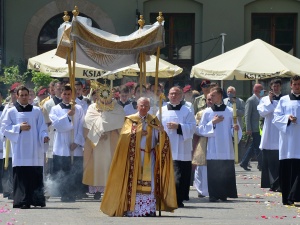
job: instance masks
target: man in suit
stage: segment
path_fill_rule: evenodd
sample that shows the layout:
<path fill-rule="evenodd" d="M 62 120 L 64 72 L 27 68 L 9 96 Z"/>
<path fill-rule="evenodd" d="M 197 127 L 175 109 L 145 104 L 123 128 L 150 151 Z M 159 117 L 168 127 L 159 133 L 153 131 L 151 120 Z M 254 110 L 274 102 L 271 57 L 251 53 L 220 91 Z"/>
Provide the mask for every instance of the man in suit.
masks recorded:
<path fill-rule="evenodd" d="M 236 90 L 233 86 L 229 86 L 227 89 L 227 94 L 228 98 L 225 98 L 223 101 L 225 105 L 230 107 L 232 108 L 234 100 L 236 102 L 237 116 L 239 124 L 242 130 L 243 128 L 243 122 L 242 120 L 245 113 L 245 105 L 244 101 L 240 98 L 237 98 L 236 95 Z"/>
<path fill-rule="evenodd" d="M 247 100 L 245 106 L 245 115 L 246 131 L 247 135 L 251 135 L 253 140 L 253 141 L 248 149 L 244 155 L 240 165 L 244 170 L 249 171 L 251 170 L 247 167 L 250 159 L 253 155 L 253 153 L 255 153 L 258 161 L 258 165 L 257 167 L 260 171 L 261 169 L 261 158 L 259 146 L 261 139 L 260 133 L 259 130 L 259 121 L 260 117 L 259 113 L 257 109 L 258 103 L 259 105 L 260 98 L 264 96 L 264 90 L 262 85 L 260 84 L 255 84 L 253 87 L 253 95 L 249 98 Z"/>

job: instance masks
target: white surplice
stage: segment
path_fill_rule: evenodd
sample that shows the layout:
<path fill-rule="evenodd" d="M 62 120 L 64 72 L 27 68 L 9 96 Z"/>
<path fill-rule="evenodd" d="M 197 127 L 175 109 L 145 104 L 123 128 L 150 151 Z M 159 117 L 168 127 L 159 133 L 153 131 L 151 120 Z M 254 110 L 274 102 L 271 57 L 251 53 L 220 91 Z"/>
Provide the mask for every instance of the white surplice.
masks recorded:
<path fill-rule="evenodd" d="M 88 108 L 88 104 L 86 98 L 82 97 L 84 98 L 81 100 L 77 97 L 75 101 L 76 103 L 77 104 L 81 106 L 84 112 L 85 115 L 86 113 Z"/>
<path fill-rule="evenodd" d="M 300 153 L 299 148 L 300 144 L 300 140 L 299 136 L 300 132 L 300 100 L 291 100 L 289 95 L 285 95 L 280 99 L 276 108 L 274 112 L 273 124 L 279 129 L 279 160 L 288 159 L 300 159 Z M 296 124 L 290 123 L 288 126 L 289 116 L 292 115 L 298 118 Z"/>
<path fill-rule="evenodd" d="M 196 122 L 194 114 L 190 108 L 184 105 L 181 106 L 180 110 L 168 110 L 168 105 L 162 106 L 162 124 L 170 139 L 173 160 L 188 161 L 192 161 L 192 140 L 196 127 Z M 173 130 L 167 129 L 167 122 L 175 122 L 181 124 L 182 134 L 177 134 L 177 130 Z M 159 111 L 156 117 L 160 118 Z"/>
<path fill-rule="evenodd" d="M 264 123 L 262 133 L 261 140 L 259 148 L 261 149 L 274 150 L 278 150 L 279 148 L 279 131 L 276 127 L 272 122 L 274 115 L 274 111 L 278 103 L 278 100 L 272 100 L 272 103 L 270 100 L 269 96 L 266 96 L 261 99 L 259 104 L 257 107 L 258 113 L 259 111 L 260 116 L 264 118 Z"/>
<path fill-rule="evenodd" d="M 44 166 L 44 138 L 48 136 L 47 129 L 42 112 L 38 107 L 34 106 L 31 112 L 19 112 L 15 107 L 9 108 L 2 121 L 1 129 L 3 134 L 7 138 L 11 141 L 12 163 L 13 167 L 18 166 Z M 22 122 L 27 122 L 32 128 L 28 131 L 20 131 L 20 125 Z"/>
<path fill-rule="evenodd" d="M 62 109 L 59 103 L 58 105 L 52 107 L 49 116 L 53 126 L 55 130 L 54 136 L 53 153 L 54 155 L 63 156 L 70 156 L 70 146 L 72 141 L 78 145 L 74 152 L 74 156 L 83 156 L 83 149 L 84 143 L 83 130 L 84 112 L 81 106 L 75 104 L 75 113 L 73 117 L 69 117 L 67 113 L 68 113 L 69 109 Z M 71 137 L 72 133 L 74 135 L 72 139 Z"/>
<path fill-rule="evenodd" d="M 232 108 L 226 106 L 225 111 L 214 111 L 210 108 L 205 109 L 200 122 L 200 125 L 197 130 L 197 134 L 203 136 L 208 137 L 207 150 L 207 160 L 234 160 L 234 151 L 232 138 L 233 136 L 233 115 Z M 224 120 L 214 126 L 212 120 L 215 115 L 223 116 Z M 240 141 L 242 136 L 242 132 L 239 126 L 238 137 Z"/>

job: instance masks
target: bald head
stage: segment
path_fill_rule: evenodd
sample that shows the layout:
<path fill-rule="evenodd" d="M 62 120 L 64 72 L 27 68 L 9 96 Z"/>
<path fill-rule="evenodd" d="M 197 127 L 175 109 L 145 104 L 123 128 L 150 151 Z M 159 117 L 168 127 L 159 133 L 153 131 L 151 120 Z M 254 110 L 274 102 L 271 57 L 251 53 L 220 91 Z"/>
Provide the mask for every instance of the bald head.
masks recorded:
<path fill-rule="evenodd" d="M 263 86 L 260 84 L 255 84 L 253 87 L 253 93 L 257 96 L 259 96 L 261 90 L 263 90 Z"/>

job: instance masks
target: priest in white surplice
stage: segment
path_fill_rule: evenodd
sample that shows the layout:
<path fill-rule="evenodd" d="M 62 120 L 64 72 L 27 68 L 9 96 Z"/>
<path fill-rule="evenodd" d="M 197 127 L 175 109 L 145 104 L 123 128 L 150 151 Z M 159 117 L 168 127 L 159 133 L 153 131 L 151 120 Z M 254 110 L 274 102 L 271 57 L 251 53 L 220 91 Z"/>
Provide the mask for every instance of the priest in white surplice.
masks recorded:
<path fill-rule="evenodd" d="M 84 113 L 82 107 L 76 104 L 72 109 L 70 104 L 72 92 L 70 85 L 65 85 L 62 89 L 62 102 L 52 108 L 49 115 L 50 119 L 55 130 L 54 136 L 53 153 L 53 167 L 54 179 L 59 185 L 59 189 L 61 196 L 61 201 L 74 201 L 77 194 L 78 187 L 82 185 L 81 180 L 76 183 L 76 173 L 81 170 L 81 174 L 82 172 L 84 139 L 83 134 L 83 127 Z M 74 157 L 74 164 L 71 166 L 71 150 Z M 81 164 L 76 161 L 81 161 Z"/>
<path fill-rule="evenodd" d="M 279 178 L 278 180 L 279 172 L 279 131 L 273 123 L 272 123 L 274 111 L 277 105 L 280 98 L 282 97 L 281 92 L 281 79 L 273 79 L 270 83 L 270 87 L 271 89 L 268 96 L 263 97 L 257 107 L 260 116 L 264 118 L 264 123 L 262 131 L 262 135 L 260 144 L 259 148 L 262 150 L 262 163 L 261 184 L 261 188 L 269 188 L 273 191 L 279 191 Z"/>
<path fill-rule="evenodd" d="M 205 109 L 201 119 L 200 126 L 201 132 L 198 132 L 202 135 L 208 137 L 207 152 L 207 167 L 208 185 L 209 199 L 212 203 L 218 200 L 225 201 L 229 198 L 238 198 L 237 193 L 235 172 L 234 159 L 234 151 L 232 139 L 233 135 L 233 129 L 238 130 L 239 140 L 243 134 L 239 126 L 233 124 L 233 115 L 232 108 L 228 107 L 223 103 L 222 98 L 223 93 L 222 89 L 218 87 L 213 87 L 210 92 L 212 100 L 214 104 L 212 107 Z"/>
<path fill-rule="evenodd" d="M 300 116 L 300 76 L 296 75 L 291 78 L 291 86 L 292 92 L 288 95 L 283 96 L 279 101 L 277 106 L 274 112 L 274 117 L 273 122 L 275 126 L 279 129 L 279 158 L 280 162 L 279 167 L 279 182 L 282 193 L 282 203 L 285 205 L 291 205 L 295 202 L 300 202 L 300 140 L 299 136 L 300 132 L 300 123 L 298 119 Z"/>
<path fill-rule="evenodd" d="M 44 144 L 49 141 L 46 124 L 45 125 L 43 114 L 39 108 L 28 104 L 29 90 L 24 86 L 20 86 L 16 89 L 17 97 L 17 101 L 12 108 L 9 109 L 7 113 L 3 118 L 1 127 L 3 135 L 11 141 L 12 160 L 13 172 L 13 207 L 16 208 L 28 209 L 31 205 L 45 207 L 45 202 L 43 180 L 44 152 Z"/>
<path fill-rule="evenodd" d="M 191 175 L 192 163 L 191 165 L 192 155 L 192 141 L 193 135 L 195 131 L 196 125 L 196 121 L 193 113 L 191 109 L 185 105 L 182 105 L 181 102 L 183 96 L 183 92 L 181 88 L 176 86 L 177 87 L 172 87 L 169 91 L 168 97 L 170 102 L 166 105 L 162 107 L 162 123 L 170 139 L 175 175 L 176 185 L 177 203 L 179 208 L 184 207 L 183 200 L 189 200 L 189 191 Z M 158 113 L 157 117 L 160 118 L 159 113 Z"/>
<path fill-rule="evenodd" d="M 98 100 L 97 102 L 90 105 L 87 111 L 84 122 L 84 135 L 85 139 L 84 152 L 84 168 L 82 182 L 87 185 L 89 185 L 89 193 L 94 193 L 94 199 L 100 199 L 102 193 L 104 192 L 112 160 L 116 146 L 117 146 L 121 128 L 124 124 L 125 114 L 122 106 L 118 104 L 116 100 L 112 100 L 112 92 L 106 90 L 109 89 L 106 85 L 97 90 Z M 102 94 L 105 92 L 110 94 L 107 96 Z"/>

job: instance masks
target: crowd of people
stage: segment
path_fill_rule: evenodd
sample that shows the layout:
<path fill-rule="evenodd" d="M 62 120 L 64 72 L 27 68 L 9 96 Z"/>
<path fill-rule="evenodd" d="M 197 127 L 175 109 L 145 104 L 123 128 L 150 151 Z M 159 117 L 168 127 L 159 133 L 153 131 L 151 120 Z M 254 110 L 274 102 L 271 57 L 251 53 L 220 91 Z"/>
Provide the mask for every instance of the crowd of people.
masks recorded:
<path fill-rule="evenodd" d="M 71 202 L 87 197 L 87 193 L 94 195 L 94 199 L 99 200 L 102 196 L 101 211 L 110 216 L 156 216 L 156 210 L 173 211 L 177 208 L 185 207 L 184 202 L 189 200 L 190 184 L 194 185 L 200 198 L 208 197 L 209 202 L 226 201 L 230 198 L 237 198 L 233 133 L 237 131 L 239 141 L 242 137 L 242 129 L 245 134 L 252 137 L 252 141 L 239 165 L 246 171 L 250 171 L 250 160 L 256 157 L 261 174 L 261 187 L 277 192 L 282 192 L 282 203 L 288 206 L 300 201 L 300 153 L 297 149 L 300 141 L 297 137 L 300 127 L 298 123 L 300 94 L 300 76 L 293 76 L 290 81 L 291 91 L 288 95 L 281 95 L 281 79 L 272 79 L 268 93 L 260 83 L 253 86 L 253 95 L 245 102 L 236 96 L 236 87 L 229 86 L 226 92 L 217 84 L 205 79 L 200 83 L 201 94 L 189 85 L 184 87 L 174 86 L 167 91 L 167 100 L 163 99 L 164 86 L 159 84 L 156 91 L 153 84 L 141 85 L 129 82 L 122 86 L 113 88 L 98 83 L 96 90 L 89 91 L 80 81 L 76 81 L 74 90 L 66 81 L 53 81 L 47 87 L 42 87 L 36 92 L 19 83 L 11 85 L 6 104 L 2 105 L 4 93 L 0 93 L 0 155 L 1 177 L 0 190 L 5 198 L 13 199 L 13 208 L 27 209 L 33 206 L 45 207 L 47 198 L 52 196 L 60 197 L 62 202 Z M 236 104 L 237 116 L 237 124 L 233 121 L 233 104 Z M 263 126 L 258 126 L 263 120 Z"/>

